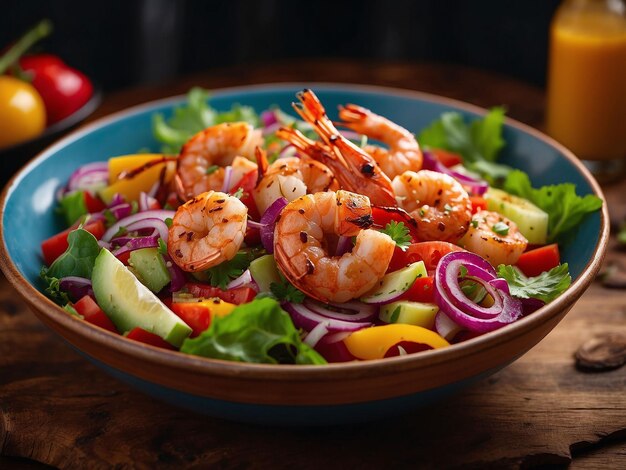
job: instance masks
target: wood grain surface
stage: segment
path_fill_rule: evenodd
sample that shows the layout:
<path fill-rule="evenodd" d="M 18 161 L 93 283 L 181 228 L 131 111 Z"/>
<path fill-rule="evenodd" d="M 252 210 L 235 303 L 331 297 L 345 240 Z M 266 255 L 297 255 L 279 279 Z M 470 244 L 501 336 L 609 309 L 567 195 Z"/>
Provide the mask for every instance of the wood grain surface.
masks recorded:
<path fill-rule="evenodd" d="M 540 344 L 513 365 L 444 402 L 400 417 L 354 427 L 299 429 L 273 428 L 232 423 L 194 414 L 153 400 L 102 373 L 36 320 L 1 277 L 0 282 L 0 468 L 42 468 L 44 464 L 62 468 L 306 468 L 505 468 L 550 466 L 578 468 L 626 468 L 626 367 L 602 373 L 583 373 L 575 368 L 574 353 L 580 345 L 599 333 L 626 332 L 626 297 L 623 290 L 607 289 L 596 281 L 562 322 Z M 253 83 L 306 80 L 365 83 L 401 87 L 442 94 L 483 106 L 506 104 L 512 117 L 540 127 L 543 113 L 543 93 L 539 89 L 485 72 L 453 66 L 426 64 L 379 64 L 318 60 L 220 70 L 186 79 L 167 86 L 131 90 L 106 97 L 98 116 L 147 100 L 184 92 L 193 84 L 212 88 Z M 605 188 L 612 216 L 618 220 L 626 215 L 624 199 L 626 180 Z M 626 262 L 626 254 L 616 249 L 613 239 L 606 262 Z"/>

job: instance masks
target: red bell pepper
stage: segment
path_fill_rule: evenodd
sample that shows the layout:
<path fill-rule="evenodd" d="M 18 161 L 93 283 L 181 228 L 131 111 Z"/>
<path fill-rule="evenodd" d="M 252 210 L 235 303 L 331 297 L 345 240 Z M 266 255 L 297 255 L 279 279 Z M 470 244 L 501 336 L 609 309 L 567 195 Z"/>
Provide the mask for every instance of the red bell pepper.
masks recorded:
<path fill-rule="evenodd" d="M 446 253 L 457 251 L 464 251 L 460 247 L 451 243 L 440 241 L 426 241 L 428 242 L 411 243 L 405 251 L 396 248 L 387 271 L 394 271 L 403 268 L 412 263 L 423 260 L 427 271 L 431 272 L 435 270 L 438 262 Z"/>
<path fill-rule="evenodd" d="M 538 276 L 543 272 L 548 271 L 560 264 L 560 256 L 558 244 L 551 244 L 545 246 L 527 251 L 521 255 L 516 264 L 519 269 L 527 276 L 532 277 Z"/>
<path fill-rule="evenodd" d="M 197 336 L 204 331 L 209 328 L 211 320 L 211 313 L 208 307 L 198 303 L 188 302 L 184 303 L 171 303 L 170 306 L 171 310 L 175 313 L 193 330 L 190 336 L 193 338 Z"/>
<path fill-rule="evenodd" d="M 99 212 L 105 209 L 106 205 L 101 199 L 97 197 L 92 195 L 89 191 L 83 191 L 85 206 L 88 212 L 91 214 Z"/>
<path fill-rule="evenodd" d="M 429 276 L 427 277 L 423 277 L 417 278 L 413 284 L 400 298 L 402 300 L 407 300 L 417 302 L 434 303 L 434 278 Z"/>
<path fill-rule="evenodd" d="M 486 199 L 480 196 L 470 196 L 470 200 L 472 207 L 472 212 L 473 214 L 478 212 L 482 210 L 487 210 L 487 203 Z"/>
<path fill-rule="evenodd" d="M 159 336 L 138 327 L 136 327 L 126 334 L 127 338 L 150 345 L 170 350 L 174 350 L 177 349 Z"/>
<path fill-rule="evenodd" d="M 459 154 L 454 152 L 441 149 L 429 149 L 429 152 L 439 160 L 443 165 L 447 167 L 451 167 L 461 163 L 463 163 L 463 157 Z"/>
<path fill-rule="evenodd" d="M 74 307 L 79 314 L 83 316 L 86 321 L 107 330 L 118 334 L 118 332 L 115 326 L 105 313 L 89 295 L 84 295 L 80 300 L 73 304 Z"/>
<path fill-rule="evenodd" d="M 67 250 L 68 246 L 67 238 L 70 232 L 77 227 L 71 227 L 43 241 L 41 247 L 44 259 L 47 265 L 49 266 L 62 254 Z M 103 220 L 88 221 L 82 228 L 94 235 L 96 239 L 100 239 L 104 234 L 106 230 Z"/>
<path fill-rule="evenodd" d="M 409 233 L 413 241 L 418 240 L 417 233 L 417 222 L 404 210 L 398 207 L 380 207 L 374 206 L 372 209 L 372 216 L 375 227 L 383 228 L 392 221 L 401 222 L 409 229 Z"/>
<path fill-rule="evenodd" d="M 206 298 L 217 297 L 227 302 L 238 305 L 252 301 L 257 294 L 254 289 L 247 287 L 239 287 L 225 290 L 205 284 L 197 283 L 186 283 L 187 291 L 195 297 Z"/>

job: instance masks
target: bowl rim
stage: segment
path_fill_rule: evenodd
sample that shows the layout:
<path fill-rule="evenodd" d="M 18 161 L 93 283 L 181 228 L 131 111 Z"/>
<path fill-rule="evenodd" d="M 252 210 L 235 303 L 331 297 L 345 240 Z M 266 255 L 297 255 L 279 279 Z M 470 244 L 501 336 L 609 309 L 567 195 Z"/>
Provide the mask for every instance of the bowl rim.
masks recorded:
<path fill-rule="evenodd" d="M 372 360 L 329 364 L 324 366 L 264 364 L 247 363 L 200 357 L 162 349 L 127 339 L 122 336 L 97 327 L 70 315 L 38 290 L 24 278 L 8 255 L 3 225 L 0 223 L 0 266 L 8 280 L 30 307 L 74 334 L 140 360 L 151 362 L 197 374 L 207 374 L 226 378 L 244 376 L 251 379 L 304 381 L 358 378 L 370 374 L 384 375 L 423 368 L 473 355 L 507 342 L 549 321 L 571 307 L 590 285 L 599 270 L 607 248 L 609 236 L 609 223 L 607 203 L 600 186 L 587 169 L 570 150 L 550 137 L 528 125 L 507 117 L 505 121 L 506 125 L 525 132 L 555 148 L 579 171 L 597 196 L 602 199 L 600 231 L 593 255 L 579 276 L 564 294 L 532 314 L 493 332 L 444 348 L 426 351 L 417 354 Z M 212 96 L 251 92 L 282 92 L 286 90 L 309 88 L 326 91 L 355 92 L 410 98 L 446 106 L 479 115 L 487 114 L 487 109 L 454 99 L 414 90 L 370 85 L 322 82 L 284 82 L 211 89 Z M 184 101 L 185 95 L 178 95 L 133 106 L 98 119 L 74 131 L 36 155 L 9 180 L 0 196 L 0 222 L 4 215 L 7 199 L 29 171 L 61 148 L 80 138 L 121 118 L 135 115 L 170 104 L 173 106 Z"/>

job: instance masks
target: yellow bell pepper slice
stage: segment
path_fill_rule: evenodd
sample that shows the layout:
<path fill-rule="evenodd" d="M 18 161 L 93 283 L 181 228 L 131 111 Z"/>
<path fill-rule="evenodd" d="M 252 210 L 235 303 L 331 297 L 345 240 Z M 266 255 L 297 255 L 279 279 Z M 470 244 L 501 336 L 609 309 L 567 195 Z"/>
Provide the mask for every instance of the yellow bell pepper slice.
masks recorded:
<path fill-rule="evenodd" d="M 448 342 L 435 332 L 419 326 L 406 324 L 388 324 L 390 325 L 377 326 L 363 329 L 350 334 L 344 341 L 347 348 L 352 355 L 359 359 L 365 360 L 378 359 L 382 359 L 390 348 L 399 343 L 404 341 L 424 344 L 436 349 L 449 346 Z"/>
<path fill-rule="evenodd" d="M 116 193 L 118 193 L 125 197 L 127 201 L 138 200 L 140 192 L 148 192 L 159 178 L 164 167 L 166 167 L 165 181 L 167 182 L 173 177 L 176 170 L 176 160 L 173 158 L 167 161 L 162 161 L 165 155 L 157 154 L 140 154 L 138 155 L 129 155 L 110 158 L 108 163 L 109 171 L 109 180 L 110 184 L 99 192 L 100 196 L 106 204 L 110 203 Z M 120 174 L 126 171 L 131 172 L 132 176 L 124 179 L 119 179 Z"/>

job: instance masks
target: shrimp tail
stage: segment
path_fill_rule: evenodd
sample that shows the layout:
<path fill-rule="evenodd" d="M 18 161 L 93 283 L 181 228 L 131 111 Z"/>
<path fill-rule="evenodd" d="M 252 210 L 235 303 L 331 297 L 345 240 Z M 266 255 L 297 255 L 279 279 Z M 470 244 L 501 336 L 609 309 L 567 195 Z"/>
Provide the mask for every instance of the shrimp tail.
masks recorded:
<path fill-rule="evenodd" d="M 266 173 L 269 166 L 269 162 L 267 158 L 267 152 L 258 145 L 255 149 L 255 156 L 257 161 L 258 169 L 257 183 L 256 183 L 255 187 L 258 187 L 261 181 Z"/>

